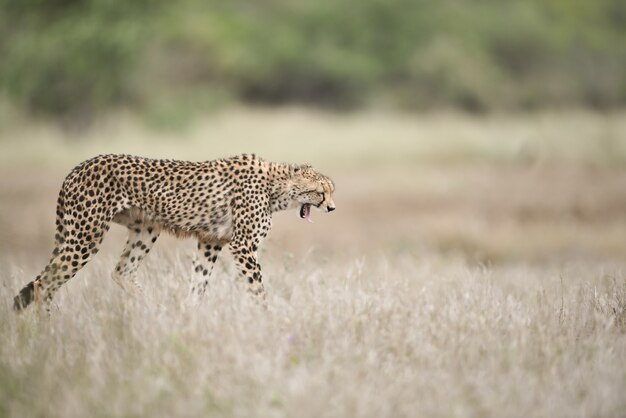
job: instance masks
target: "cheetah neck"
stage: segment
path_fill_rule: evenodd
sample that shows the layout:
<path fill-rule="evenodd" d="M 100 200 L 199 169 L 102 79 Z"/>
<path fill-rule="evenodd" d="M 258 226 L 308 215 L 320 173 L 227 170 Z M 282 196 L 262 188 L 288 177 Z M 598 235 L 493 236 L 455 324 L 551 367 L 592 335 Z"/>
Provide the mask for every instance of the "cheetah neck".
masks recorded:
<path fill-rule="evenodd" d="M 291 178 L 293 171 L 293 167 L 291 164 L 281 163 L 268 163 L 268 171 L 270 182 L 269 192 L 270 198 L 270 209 L 272 213 L 292 208 L 293 207 L 292 182 Z"/>

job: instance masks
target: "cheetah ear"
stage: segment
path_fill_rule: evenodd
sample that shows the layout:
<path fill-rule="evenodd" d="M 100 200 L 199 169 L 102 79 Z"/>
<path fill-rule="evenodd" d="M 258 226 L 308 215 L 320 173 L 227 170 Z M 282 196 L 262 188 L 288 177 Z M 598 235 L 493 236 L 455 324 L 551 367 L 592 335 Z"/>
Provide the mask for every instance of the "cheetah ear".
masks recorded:
<path fill-rule="evenodd" d="M 298 165 L 298 164 L 291 165 L 291 170 L 292 174 L 297 174 L 308 169 L 312 168 L 311 164 L 307 163 L 306 163 Z"/>

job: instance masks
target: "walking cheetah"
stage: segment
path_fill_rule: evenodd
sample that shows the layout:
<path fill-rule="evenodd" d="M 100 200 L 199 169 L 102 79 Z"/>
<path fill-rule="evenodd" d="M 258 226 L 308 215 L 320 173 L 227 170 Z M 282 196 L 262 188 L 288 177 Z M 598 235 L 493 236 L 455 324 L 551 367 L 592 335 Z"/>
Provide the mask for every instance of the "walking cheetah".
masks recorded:
<path fill-rule="evenodd" d="M 300 217 L 310 221 L 311 205 L 329 213 L 336 209 L 332 197 L 335 187 L 333 182 L 310 166 L 267 162 L 254 155 L 243 155 L 203 162 L 152 159 L 126 155 L 102 155 L 83 162 L 72 170 L 64 181 L 57 201 L 55 245 L 50 262 L 36 278 L 22 289 L 14 299 L 14 307 L 18 312 L 34 301 L 45 303 L 47 311 L 56 291 L 76 274 L 97 252 L 111 221 L 128 227 L 129 237 L 112 277 L 124 289 L 128 284 L 138 288 L 134 276 L 141 261 L 148 254 L 162 230 L 180 237 L 193 237 L 197 239 L 197 253 L 194 259 L 192 293 L 200 297 L 205 291 L 212 269 L 222 247 L 228 245 L 238 269 L 250 292 L 262 298 L 264 294 L 260 265 L 257 260 L 257 249 L 270 230 L 272 213 L 298 207 Z"/>

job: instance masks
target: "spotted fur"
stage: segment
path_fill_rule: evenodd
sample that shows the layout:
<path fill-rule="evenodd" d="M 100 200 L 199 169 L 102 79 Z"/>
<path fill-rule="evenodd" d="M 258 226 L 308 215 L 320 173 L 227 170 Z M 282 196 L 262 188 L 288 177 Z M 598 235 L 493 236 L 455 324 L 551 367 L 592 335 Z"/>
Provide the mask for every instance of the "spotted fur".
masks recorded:
<path fill-rule="evenodd" d="M 97 252 L 111 221 L 126 226 L 129 231 L 128 241 L 111 277 L 124 289 L 140 289 L 134 277 L 139 266 L 163 231 L 182 237 L 196 237 L 197 249 L 193 264 L 194 282 L 191 294 L 200 296 L 205 292 L 212 269 L 222 248 L 228 246 L 238 268 L 240 277 L 245 281 L 250 292 L 263 298 L 264 290 L 257 252 L 260 244 L 270 231 L 272 214 L 277 211 L 300 207 L 301 217 L 307 218 L 311 205 L 330 213 L 335 207 L 332 198 L 335 183 L 309 166 L 267 162 L 252 154 L 202 162 L 151 159 L 125 155 L 101 155 L 86 161 L 74 168 L 63 182 L 57 203 L 55 245 L 50 262 L 35 279 L 24 287 L 14 299 L 15 310 L 21 310 L 34 301 L 43 302 L 48 309 L 55 292 L 78 272 Z"/>

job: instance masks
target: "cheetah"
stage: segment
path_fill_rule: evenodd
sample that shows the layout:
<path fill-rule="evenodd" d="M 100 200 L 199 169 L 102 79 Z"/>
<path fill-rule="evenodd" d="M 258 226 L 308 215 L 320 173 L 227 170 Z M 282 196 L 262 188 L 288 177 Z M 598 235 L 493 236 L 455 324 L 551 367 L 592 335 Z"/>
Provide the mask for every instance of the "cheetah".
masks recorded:
<path fill-rule="evenodd" d="M 268 162 L 254 155 L 244 154 L 232 157 L 201 162 L 155 159 L 126 155 L 101 155 L 85 161 L 74 168 L 64 180 L 57 200 L 55 245 L 50 262 L 38 276 L 24 287 L 14 299 L 14 309 L 19 312 L 34 301 L 44 305 L 48 312 L 55 292 L 89 262 L 97 252 L 111 221 L 128 227 L 129 236 L 120 259 L 111 276 L 123 289 L 140 289 L 134 277 L 140 263 L 148 254 L 162 231 L 179 237 L 191 237 L 197 239 L 197 251 L 193 259 L 191 294 L 200 297 L 205 293 L 213 267 L 222 248 L 227 245 L 234 259 L 240 279 L 252 294 L 264 299 L 264 288 L 257 253 L 260 244 L 270 231 L 272 213 L 297 207 L 301 218 L 311 222 L 311 207 L 327 212 L 336 210 L 332 196 L 335 189 L 333 181 L 309 165 Z"/>

